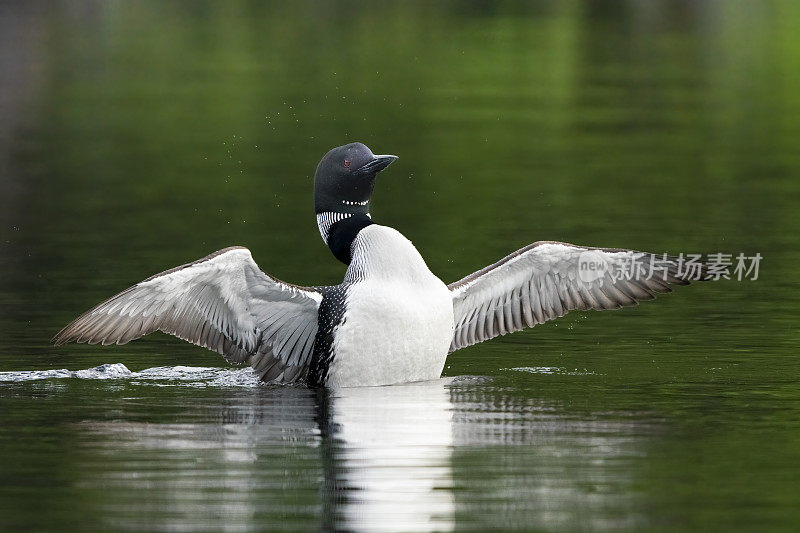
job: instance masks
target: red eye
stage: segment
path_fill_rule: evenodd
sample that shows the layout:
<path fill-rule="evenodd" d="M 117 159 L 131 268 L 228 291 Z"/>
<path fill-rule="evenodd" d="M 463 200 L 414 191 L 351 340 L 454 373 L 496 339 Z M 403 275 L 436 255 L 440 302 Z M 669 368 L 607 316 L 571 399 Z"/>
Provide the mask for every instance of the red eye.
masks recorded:
<path fill-rule="evenodd" d="M 344 166 L 347 167 L 349 167 L 351 162 L 350 160 L 346 160 L 345 158 L 344 162 Z"/>

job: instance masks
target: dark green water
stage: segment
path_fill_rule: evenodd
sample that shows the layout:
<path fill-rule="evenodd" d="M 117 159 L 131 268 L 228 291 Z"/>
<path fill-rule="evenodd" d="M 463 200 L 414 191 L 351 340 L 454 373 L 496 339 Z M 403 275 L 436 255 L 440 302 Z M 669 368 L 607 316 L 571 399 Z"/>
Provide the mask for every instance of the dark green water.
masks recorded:
<path fill-rule="evenodd" d="M 0 3 L 0 372 L 78 370 L 119 362 L 135 373 L 110 379 L 71 377 L 17 381 L 0 374 L 0 531 L 75 531 L 364 530 L 794 530 L 800 520 L 800 334 L 797 327 L 800 197 L 800 6 L 793 2 L 564 2 L 529 3 L 322 3 Z M 82 310 L 151 274 L 233 244 L 248 246 L 264 271 L 296 284 L 337 284 L 344 271 L 319 239 L 312 210 L 310 177 L 321 154 L 352 139 L 401 158 L 377 183 L 372 217 L 407 234 L 443 281 L 451 282 L 532 241 L 545 239 L 664 252 L 763 254 L 759 280 L 695 284 L 651 303 L 611 313 L 573 313 L 558 321 L 454 353 L 440 382 L 318 394 L 301 388 L 256 386 L 244 371 L 229 371 L 220 356 L 159 334 L 123 347 L 49 346 L 50 336 Z"/>

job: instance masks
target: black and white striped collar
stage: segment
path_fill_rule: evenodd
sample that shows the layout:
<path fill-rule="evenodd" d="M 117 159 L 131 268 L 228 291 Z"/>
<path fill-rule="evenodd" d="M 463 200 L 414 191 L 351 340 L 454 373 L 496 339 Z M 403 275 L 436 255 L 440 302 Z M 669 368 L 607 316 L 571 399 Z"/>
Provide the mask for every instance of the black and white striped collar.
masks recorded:
<path fill-rule="evenodd" d="M 330 232 L 331 226 L 337 222 L 338 222 L 354 215 L 350 213 L 330 212 L 324 212 L 316 214 L 317 218 L 318 226 L 322 238 L 326 245 L 328 244 L 328 239 Z M 371 218 L 369 213 L 366 213 L 366 216 Z"/>

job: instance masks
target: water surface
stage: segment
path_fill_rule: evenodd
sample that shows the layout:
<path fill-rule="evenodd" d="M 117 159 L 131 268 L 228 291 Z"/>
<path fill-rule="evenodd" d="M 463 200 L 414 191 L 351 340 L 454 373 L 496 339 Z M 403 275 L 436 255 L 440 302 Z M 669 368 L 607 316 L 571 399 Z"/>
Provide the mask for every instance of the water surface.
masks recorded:
<path fill-rule="evenodd" d="M 800 336 L 797 329 L 800 216 L 800 9 L 793 2 L 504 3 L 490 8 L 473 3 L 323 4 L 85 2 L 0 4 L 0 151 L 0 530 L 68 531 L 369 530 L 791 530 L 800 520 Z M 344 271 L 319 240 L 311 200 L 312 172 L 322 153 L 352 139 L 401 157 L 377 183 L 372 216 L 409 236 L 441 279 L 451 282 L 533 241 L 542 239 L 674 253 L 762 253 L 760 279 L 692 285 L 639 307 L 608 313 L 572 313 L 561 320 L 457 352 L 449 358 L 442 381 L 328 393 L 256 384 L 248 370 L 229 368 L 218 355 L 158 334 L 122 347 L 49 346 L 57 329 L 95 303 L 159 271 L 234 244 L 248 246 L 262 269 L 291 283 L 338 284 Z"/>

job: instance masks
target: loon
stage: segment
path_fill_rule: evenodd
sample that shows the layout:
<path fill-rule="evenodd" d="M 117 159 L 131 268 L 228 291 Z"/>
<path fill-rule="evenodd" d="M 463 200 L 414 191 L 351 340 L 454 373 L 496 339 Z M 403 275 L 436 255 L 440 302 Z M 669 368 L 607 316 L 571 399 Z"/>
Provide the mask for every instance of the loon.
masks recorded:
<path fill-rule="evenodd" d="M 430 271 L 414 244 L 394 228 L 373 223 L 369 210 L 376 175 L 398 159 L 392 155 L 375 155 L 363 143 L 355 142 L 329 150 L 317 165 L 314 179 L 316 216 L 321 237 L 335 257 L 348 266 L 341 285 L 301 287 L 273 278 L 260 269 L 247 248 L 236 246 L 222 249 L 196 261 L 156 274 L 97 305 L 61 330 L 52 340 L 58 345 L 73 341 L 81 343 L 123 344 L 158 330 L 219 353 L 232 363 L 249 364 L 264 383 L 290 383 L 302 381 L 312 387 L 378 386 L 440 378 L 448 355 L 453 351 L 563 316 L 570 310 L 615 309 L 652 298 L 692 279 L 702 279 L 703 270 L 685 270 L 677 259 L 623 249 L 593 248 L 551 241 L 537 241 L 448 286 Z M 661 270 L 654 276 L 640 266 L 657 262 Z"/>

